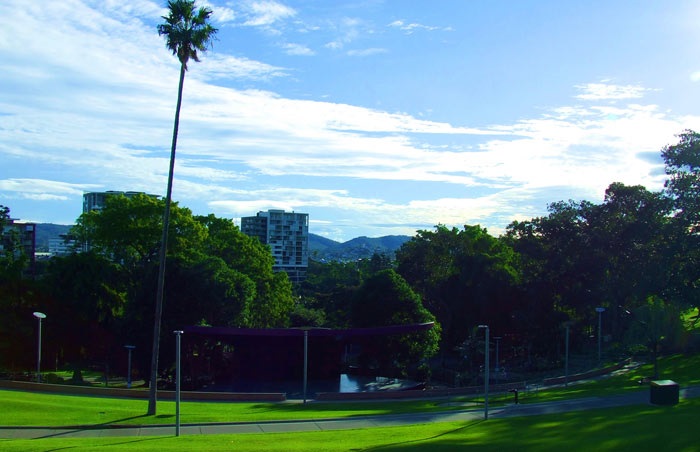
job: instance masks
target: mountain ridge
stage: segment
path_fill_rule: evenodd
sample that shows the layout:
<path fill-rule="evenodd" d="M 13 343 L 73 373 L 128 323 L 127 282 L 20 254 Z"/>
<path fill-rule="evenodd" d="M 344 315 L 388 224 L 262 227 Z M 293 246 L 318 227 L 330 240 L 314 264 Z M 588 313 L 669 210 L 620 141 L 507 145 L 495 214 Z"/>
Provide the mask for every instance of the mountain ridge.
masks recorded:
<path fill-rule="evenodd" d="M 309 232 L 309 258 L 319 261 L 348 261 L 369 258 L 374 254 L 387 254 L 393 258 L 395 251 L 412 237 L 402 235 L 391 235 L 373 238 L 364 236 L 357 237 L 344 242 L 340 242 Z M 57 238 L 62 234 L 66 234 L 72 226 L 49 223 L 37 223 L 36 234 L 36 245 L 37 251 L 48 251 L 49 238 Z"/>
<path fill-rule="evenodd" d="M 404 243 L 412 238 L 408 236 L 398 235 L 391 235 L 373 238 L 362 236 L 354 238 L 345 242 L 338 242 L 309 232 L 309 258 L 322 261 L 348 261 L 361 259 L 370 257 L 374 254 L 386 254 L 393 258 L 396 250 L 400 248 Z"/>

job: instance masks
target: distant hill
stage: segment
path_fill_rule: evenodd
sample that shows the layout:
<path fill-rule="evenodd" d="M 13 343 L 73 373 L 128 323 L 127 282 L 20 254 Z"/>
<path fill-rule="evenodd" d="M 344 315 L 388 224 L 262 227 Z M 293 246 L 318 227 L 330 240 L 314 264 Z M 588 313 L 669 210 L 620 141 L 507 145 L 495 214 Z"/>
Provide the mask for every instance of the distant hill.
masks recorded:
<path fill-rule="evenodd" d="M 309 233 L 309 257 L 315 260 L 322 261 L 351 261 L 371 257 L 374 253 L 390 255 L 393 258 L 395 251 L 412 237 L 406 236 L 387 236 L 376 238 L 360 237 L 352 239 L 346 242 L 337 242 L 315 234 Z"/>
<path fill-rule="evenodd" d="M 315 234 L 309 233 L 309 256 L 313 259 L 319 261 L 349 261 L 372 257 L 373 253 L 386 254 L 393 257 L 396 250 L 412 237 L 406 236 L 387 236 L 375 238 L 361 237 L 355 238 L 345 242 L 338 242 Z M 36 241 L 37 251 L 48 251 L 49 238 L 58 238 L 61 234 L 66 234 L 72 226 L 47 223 L 38 223 L 36 230 Z"/>

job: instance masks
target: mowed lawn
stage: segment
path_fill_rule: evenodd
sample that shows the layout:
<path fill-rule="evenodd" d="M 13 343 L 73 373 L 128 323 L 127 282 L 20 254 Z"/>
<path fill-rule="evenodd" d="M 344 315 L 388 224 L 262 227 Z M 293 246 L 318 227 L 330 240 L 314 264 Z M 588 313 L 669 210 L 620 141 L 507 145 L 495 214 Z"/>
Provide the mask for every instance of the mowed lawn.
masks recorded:
<path fill-rule="evenodd" d="M 158 416 L 146 416 L 147 401 L 140 399 L 125 399 L 47 394 L 20 391 L 0 390 L 0 426 L 67 426 L 174 424 L 175 403 L 168 401 L 158 401 Z M 463 409 L 457 402 L 469 402 L 472 398 L 461 397 L 457 398 L 431 400 L 348 402 L 313 402 L 305 405 L 297 402 L 277 403 L 213 402 L 181 402 L 181 423 L 186 424 L 221 422 L 253 422 L 279 420 L 323 419 L 441 411 Z M 653 369 L 649 364 L 620 375 L 580 384 L 522 393 L 520 399 L 522 403 L 562 400 L 578 397 L 606 396 L 635 391 L 648 391 L 648 387 L 637 383 L 640 379 L 651 374 Z M 660 378 L 676 380 L 681 386 L 700 385 L 700 355 L 687 356 L 673 355 L 660 361 Z M 511 402 L 512 396 L 508 394 L 492 394 L 491 403 L 495 406 L 504 401 Z M 477 402 L 483 401 L 482 397 L 476 397 Z"/>
<path fill-rule="evenodd" d="M 487 421 L 453 422 L 414 425 L 407 427 L 376 428 L 357 430 L 278 434 L 199 435 L 175 437 L 48 438 L 35 440 L 0 440 L 0 450 L 224 450 L 342 451 L 353 450 L 453 450 L 467 446 L 475 450 L 673 450 L 700 450 L 700 441 L 694 436 L 694 428 L 700 418 L 700 399 L 689 399 L 669 408 L 646 405 L 514 418 L 492 418 Z M 32 425 L 41 426 L 174 424 L 174 402 L 159 402 L 157 416 L 145 416 L 147 401 L 96 397 L 65 396 L 0 390 L 0 426 Z M 205 403 L 183 402 L 181 407 L 182 423 L 229 422 L 251 422 L 272 420 L 320 419 L 461 409 L 442 400 L 320 403 Z M 565 388 L 557 388 L 524 395 L 524 403 L 558 400 L 571 397 L 604 396 L 649 389 L 636 381 L 649 374 L 651 367 L 646 365 L 626 374 Z M 683 386 L 700 385 L 700 356 L 675 355 L 660 361 L 660 378 L 674 379 Z"/>
<path fill-rule="evenodd" d="M 0 390 L 0 426 L 35 426 L 122 425 L 173 424 L 175 420 L 175 403 L 168 401 L 158 401 L 158 416 L 146 416 L 147 401 L 140 399 L 126 399 L 48 394 L 6 390 Z M 182 423 L 191 424 L 213 422 L 248 422 L 338 418 L 441 411 L 463 409 L 463 407 L 451 402 L 484 401 L 479 395 L 474 397 L 466 397 L 402 401 L 358 402 L 312 402 L 305 405 L 297 402 L 278 403 L 210 402 L 182 402 L 180 410 Z M 580 384 L 522 393 L 520 399 L 521 403 L 552 401 L 583 397 L 598 397 L 625 393 L 631 391 L 648 391 L 648 386 L 639 384 L 639 380 L 652 374 L 653 367 L 648 364 L 624 374 Z M 661 360 L 659 366 L 660 373 L 659 378 L 676 380 L 682 387 L 700 385 L 700 354 L 690 356 L 674 355 Z M 492 394 L 491 403 L 495 406 L 504 401 L 511 402 L 512 396 L 508 394 Z"/>
<path fill-rule="evenodd" d="M 33 393 L 24 391 L 0 390 L 0 426 L 47 426 L 51 427 L 74 426 L 123 425 L 146 425 L 175 424 L 175 403 L 171 401 L 158 401 L 158 415 L 146 416 L 148 400 L 142 400 Z M 462 407 L 447 403 L 443 400 L 427 400 L 309 403 L 305 405 L 299 402 L 182 402 L 180 411 L 182 424 L 246 422 L 257 422 L 281 420 L 297 420 L 343 418 L 362 416 L 377 416 L 393 414 L 419 413 L 462 409 Z"/>
<path fill-rule="evenodd" d="M 174 437 L 52 438 L 32 440 L 0 440 L 0 450 L 11 451 L 58 450 L 201 450 L 272 451 L 407 451 L 416 450 L 451 451 L 460 449 L 505 451 L 516 450 L 539 451 L 563 450 L 576 451 L 697 451 L 700 447 L 694 429 L 700 416 L 700 399 L 690 399 L 672 407 L 639 406 L 503 419 L 492 418 L 487 421 L 455 422 L 413 425 L 405 427 L 379 428 L 356 430 L 279 434 L 200 435 Z"/>

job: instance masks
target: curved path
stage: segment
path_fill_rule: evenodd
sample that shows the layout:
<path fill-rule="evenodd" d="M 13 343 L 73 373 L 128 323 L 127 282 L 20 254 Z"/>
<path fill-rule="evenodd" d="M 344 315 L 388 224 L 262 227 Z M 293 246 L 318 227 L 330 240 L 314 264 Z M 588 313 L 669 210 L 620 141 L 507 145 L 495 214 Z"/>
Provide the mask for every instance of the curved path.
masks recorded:
<path fill-rule="evenodd" d="M 278 421 L 251 423 L 181 424 L 181 435 L 221 434 L 266 433 L 341 430 L 396 426 L 437 422 L 468 421 L 483 419 L 484 415 L 483 409 L 467 409 L 469 410 L 432 413 L 420 413 L 302 421 Z M 640 390 L 629 394 L 600 397 L 593 397 L 552 402 L 530 403 L 519 405 L 512 404 L 491 409 L 488 417 L 496 418 L 557 413 L 611 407 L 649 404 L 649 391 Z M 150 425 L 125 427 L 119 426 L 96 428 L 89 426 L 71 428 L 61 427 L 0 427 L 0 437 L 10 439 L 31 439 L 59 437 L 99 437 L 170 436 L 175 435 L 175 428 L 173 424 L 154 426 Z M 681 399 L 696 397 L 700 397 L 700 386 L 682 388 L 680 392 Z"/>

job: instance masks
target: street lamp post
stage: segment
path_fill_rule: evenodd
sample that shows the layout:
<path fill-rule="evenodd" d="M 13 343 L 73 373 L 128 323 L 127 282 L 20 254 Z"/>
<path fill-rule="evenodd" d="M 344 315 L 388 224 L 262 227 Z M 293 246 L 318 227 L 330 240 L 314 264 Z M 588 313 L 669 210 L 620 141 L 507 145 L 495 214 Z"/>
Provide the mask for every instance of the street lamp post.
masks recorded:
<path fill-rule="evenodd" d="M 177 330 L 173 332 L 176 334 L 176 436 L 180 436 L 180 403 L 181 381 L 181 340 L 182 330 Z"/>
<path fill-rule="evenodd" d="M 42 334 L 42 320 L 46 318 L 46 314 L 37 311 L 33 313 L 33 316 L 38 319 L 38 341 L 37 348 L 38 346 L 37 355 L 37 382 L 40 383 L 41 381 L 41 375 L 40 371 L 41 363 Z"/>
<path fill-rule="evenodd" d="M 131 374 L 132 352 L 136 347 L 133 345 L 127 345 L 123 346 L 128 350 L 128 359 L 127 380 L 127 388 L 131 389 Z"/>
<path fill-rule="evenodd" d="M 484 419 L 487 420 L 488 418 L 488 406 L 489 384 L 490 375 L 489 374 L 489 369 L 490 365 L 489 358 L 489 325 L 479 325 L 478 328 L 481 329 L 485 329 L 485 379 L 484 386 L 485 384 L 484 399 Z"/>
<path fill-rule="evenodd" d="M 569 347 L 570 327 L 572 323 L 570 320 L 564 323 L 566 333 L 565 334 L 565 386 L 568 386 L 569 372 Z"/>
<path fill-rule="evenodd" d="M 304 329 L 304 347 L 303 382 L 303 403 L 306 404 L 307 393 L 308 371 L 308 329 Z"/>
<path fill-rule="evenodd" d="M 495 364 L 496 384 L 500 383 L 499 382 L 500 369 L 499 352 L 499 344 L 502 337 L 493 337 L 496 342 L 496 360 Z"/>
<path fill-rule="evenodd" d="M 602 332 L 602 314 L 605 310 L 605 308 L 603 307 L 596 307 L 595 310 L 598 314 L 598 360 L 599 364 L 601 362 Z"/>

